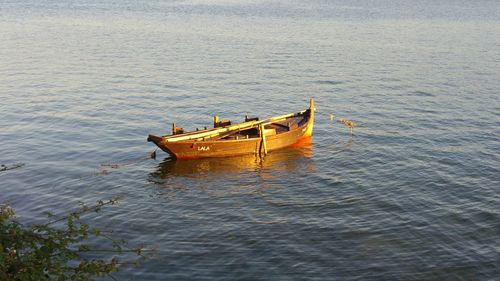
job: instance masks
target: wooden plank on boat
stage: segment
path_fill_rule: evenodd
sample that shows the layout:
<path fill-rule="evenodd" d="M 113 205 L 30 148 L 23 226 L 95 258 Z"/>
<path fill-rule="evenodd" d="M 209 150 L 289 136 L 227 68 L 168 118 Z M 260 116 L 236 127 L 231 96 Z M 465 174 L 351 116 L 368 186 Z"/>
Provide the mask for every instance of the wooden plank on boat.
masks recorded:
<path fill-rule="evenodd" d="M 260 124 L 259 129 L 259 130 L 261 137 L 261 149 L 260 153 L 262 156 L 262 151 L 264 155 L 267 155 L 267 151 L 266 134 L 266 130 L 263 124 Z"/>

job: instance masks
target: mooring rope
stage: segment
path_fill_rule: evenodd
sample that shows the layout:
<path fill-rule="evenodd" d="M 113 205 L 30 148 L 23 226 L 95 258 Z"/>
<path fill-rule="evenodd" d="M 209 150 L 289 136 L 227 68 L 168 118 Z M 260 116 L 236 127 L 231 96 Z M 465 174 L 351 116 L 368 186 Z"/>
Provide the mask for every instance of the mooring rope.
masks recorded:
<path fill-rule="evenodd" d="M 139 163 L 145 160 L 152 159 L 156 159 L 156 152 L 158 148 L 155 149 L 155 150 L 151 152 L 140 158 L 132 160 L 126 162 L 116 163 L 109 163 L 101 164 L 101 167 L 107 167 L 114 168 L 114 169 L 133 164 Z"/>
<path fill-rule="evenodd" d="M 342 123 L 349 128 L 351 136 L 353 133 L 354 128 L 355 126 L 356 128 L 357 124 L 344 118 L 336 118 L 336 116 L 332 113 L 333 114 L 329 114 L 329 117 L 330 121 L 337 121 L 341 123 Z M 322 115 L 321 112 L 320 115 Z"/>

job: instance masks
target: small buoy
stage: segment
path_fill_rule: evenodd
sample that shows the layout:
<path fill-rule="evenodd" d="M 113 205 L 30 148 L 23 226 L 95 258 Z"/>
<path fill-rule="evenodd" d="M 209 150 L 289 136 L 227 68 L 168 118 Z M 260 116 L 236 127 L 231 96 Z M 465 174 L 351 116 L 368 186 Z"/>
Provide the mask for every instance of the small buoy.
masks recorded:
<path fill-rule="evenodd" d="M 335 118 L 335 115 L 334 114 L 330 114 L 330 119 L 332 122 Z"/>

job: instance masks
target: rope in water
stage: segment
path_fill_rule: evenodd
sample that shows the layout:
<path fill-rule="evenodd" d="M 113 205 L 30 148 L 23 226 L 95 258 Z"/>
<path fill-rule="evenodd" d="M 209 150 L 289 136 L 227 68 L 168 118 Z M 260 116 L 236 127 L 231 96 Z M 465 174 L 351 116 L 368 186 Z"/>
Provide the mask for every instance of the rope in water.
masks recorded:
<path fill-rule="evenodd" d="M 334 114 L 330 114 L 329 117 L 330 120 L 333 121 L 337 120 L 338 121 L 342 123 L 349 128 L 351 135 L 353 134 L 353 130 L 356 125 L 357 127 L 357 124 L 344 118 L 340 118 L 336 119 L 336 116 Z"/>

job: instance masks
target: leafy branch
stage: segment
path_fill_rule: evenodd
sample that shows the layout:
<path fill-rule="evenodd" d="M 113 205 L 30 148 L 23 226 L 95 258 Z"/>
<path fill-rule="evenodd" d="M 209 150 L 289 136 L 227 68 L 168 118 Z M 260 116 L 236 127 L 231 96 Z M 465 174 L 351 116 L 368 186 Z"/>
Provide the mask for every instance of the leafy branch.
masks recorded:
<path fill-rule="evenodd" d="M 116 257 L 108 258 L 105 253 L 121 254 L 133 253 L 138 257 L 132 263 L 138 264 L 138 258 L 149 258 L 142 253 L 151 251 L 143 248 L 129 248 L 124 240 L 117 240 L 105 234 L 99 229 L 91 228 L 81 220 L 81 216 L 100 212 L 102 207 L 117 204 L 118 198 L 103 201 L 99 200 L 93 207 L 84 205 L 77 210 L 57 218 L 51 213 L 48 218 L 54 218 L 47 223 L 25 226 L 15 220 L 15 210 L 6 205 L 0 205 L 0 280 L 68 280 L 89 281 L 96 277 L 107 276 L 112 279 L 116 280 L 112 273 L 118 270 L 119 265 L 132 262 L 120 260 Z M 112 243 L 110 247 L 102 248 L 89 246 L 86 242 L 96 237 L 101 237 Z M 101 258 L 90 258 L 89 253 L 100 254 Z"/>

